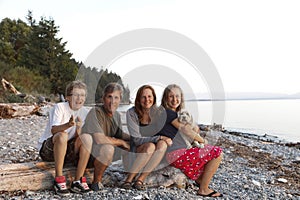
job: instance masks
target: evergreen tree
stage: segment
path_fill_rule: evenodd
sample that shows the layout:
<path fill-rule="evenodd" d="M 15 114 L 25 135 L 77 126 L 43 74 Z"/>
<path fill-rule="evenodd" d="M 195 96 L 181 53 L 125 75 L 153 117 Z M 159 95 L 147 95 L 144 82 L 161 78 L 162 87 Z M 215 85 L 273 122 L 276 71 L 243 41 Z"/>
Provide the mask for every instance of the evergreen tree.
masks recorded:
<path fill-rule="evenodd" d="M 16 66 L 16 61 L 18 60 L 20 53 L 20 51 L 26 44 L 28 36 L 30 33 L 30 28 L 26 23 L 21 20 L 12 20 L 8 18 L 6 18 L 1 21 L 0 26 L 0 60 L 10 65 L 11 66 Z"/>
<path fill-rule="evenodd" d="M 37 72 L 46 78 L 50 82 L 51 86 L 51 92 L 55 94 L 64 93 L 64 89 L 67 83 L 75 79 L 76 74 L 78 69 L 78 66 L 75 60 L 71 58 L 72 54 L 65 48 L 67 42 L 62 42 L 62 38 L 56 38 L 59 31 L 59 27 L 55 25 L 55 21 L 52 19 L 47 19 L 41 16 L 41 20 L 36 24 L 32 19 L 32 13 L 29 13 L 27 17 L 31 26 L 32 31 L 29 37 L 28 44 L 22 52 L 22 56 L 18 64 L 21 66 L 25 66 L 31 70 Z"/>
<path fill-rule="evenodd" d="M 87 95 L 86 103 L 91 104 L 97 103 L 101 103 L 102 99 L 103 90 L 108 83 L 115 82 L 119 83 L 122 86 L 124 90 L 122 101 L 123 102 L 128 103 L 129 101 L 130 93 L 128 87 L 125 88 L 121 78 L 120 76 L 107 70 L 103 70 L 103 67 L 99 70 L 93 67 L 94 68 L 88 67 L 84 67 L 84 65 L 82 64 L 77 77 L 78 80 L 81 80 L 86 83 L 88 92 L 88 97 Z"/>
<path fill-rule="evenodd" d="M 48 19 L 41 17 L 40 21 L 36 22 L 33 17 L 31 11 L 28 11 L 27 19 L 28 24 L 19 19 L 17 20 L 12 20 L 8 18 L 3 19 L 0 23 L 0 72 L 1 76 L 9 81 L 22 92 L 30 94 L 44 95 L 57 94 L 64 94 L 65 88 L 68 83 L 76 79 L 84 81 L 88 87 L 88 94 L 87 103 L 101 102 L 103 88 L 110 82 L 117 82 L 124 87 L 124 93 L 123 102 L 129 102 L 129 88 L 125 88 L 120 77 L 116 74 L 103 69 L 103 67 L 99 70 L 93 67 L 85 67 L 83 63 L 78 63 L 72 58 L 72 54 L 66 49 L 66 42 L 62 42 L 62 38 L 58 38 L 59 27 L 55 25 L 55 21 L 52 18 Z M 5 101 L 5 93 L 0 87 L 0 101 Z M 76 72 L 80 69 L 79 73 Z"/>

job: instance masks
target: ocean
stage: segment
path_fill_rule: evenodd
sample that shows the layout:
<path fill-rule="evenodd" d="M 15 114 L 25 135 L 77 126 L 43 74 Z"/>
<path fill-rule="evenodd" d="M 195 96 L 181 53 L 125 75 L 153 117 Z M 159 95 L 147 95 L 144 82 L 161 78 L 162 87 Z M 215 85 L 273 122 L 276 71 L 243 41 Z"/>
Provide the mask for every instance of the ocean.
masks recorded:
<path fill-rule="evenodd" d="M 257 134 L 258 135 L 266 135 L 264 134 L 272 135 L 289 142 L 300 142 L 300 99 L 273 99 L 271 100 L 239 100 L 217 101 L 189 101 L 185 102 L 185 107 L 193 116 L 194 120 L 199 124 L 203 124 L 210 125 L 214 123 L 221 124 L 226 130 Z M 214 110 L 214 105 L 224 107 L 225 113 L 217 113 L 217 114 L 224 117 L 216 121 L 214 116 L 219 110 Z M 119 110 L 121 111 L 125 111 L 133 105 L 122 105 Z"/>
<path fill-rule="evenodd" d="M 191 102 L 187 102 L 186 105 L 187 109 L 190 107 L 195 107 L 195 103 L 199 110 L 191 109 L 191 111 L 196 117 L 198 113 L 197 123 L 213 124 L 212 117 L 213 113 L 212 108 L 213 103 L 221 104 L 225 104 L 225 111 L 224 120 L 222 123 L 223 127 L 228 130 L 237 131 L 247 133 L 253 133 L 259 135 L 265 135 L 263 134 L 273 135 L 291 142 L 300 142 L 300 99 L 286 99 L 284 100 L 280 99 L 273 100 L 232 100 L 220 102 L 203 101 Z M 214 123 L 220 123 L 219 121 Z"/>

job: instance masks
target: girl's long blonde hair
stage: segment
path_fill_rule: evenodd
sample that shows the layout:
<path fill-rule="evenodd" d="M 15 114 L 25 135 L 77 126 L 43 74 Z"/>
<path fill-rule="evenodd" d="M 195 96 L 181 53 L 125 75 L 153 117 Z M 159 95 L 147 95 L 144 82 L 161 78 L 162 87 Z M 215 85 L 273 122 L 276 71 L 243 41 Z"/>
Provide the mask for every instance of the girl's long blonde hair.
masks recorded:
<path fill-rule="evenodd" d="M 167 101 L 168 103 L 168 99 L 169 93 L 170 93 L 172 89 L 176 88 L 180 90 L 181 96 L 181 101 L 180 105 L 176 108 L 177 113 L 178 112 L 182 109 L 184 108 L 184 96 L 182 90 L 178 85 L 174 84 L 171 84 L 167 86 L 164 90 L 161 103 L 162 106 L 167 109 L 170 109 L 170 106 L 169 108 Z"/>

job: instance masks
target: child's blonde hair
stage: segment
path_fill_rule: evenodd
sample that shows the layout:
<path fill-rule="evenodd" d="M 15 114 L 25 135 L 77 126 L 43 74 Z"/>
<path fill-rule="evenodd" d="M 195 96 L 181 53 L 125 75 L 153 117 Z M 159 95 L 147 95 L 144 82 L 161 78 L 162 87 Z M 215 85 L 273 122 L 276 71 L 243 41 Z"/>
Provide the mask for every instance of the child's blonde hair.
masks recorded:
<path fill-rule="evenodd" d="M 180 104 L 176 109 L 177 113 L 178 112 L 182 109 L 184 108 L 184 96 L 182 90 L 178 85 L 174 84 L 169 84 L 171 85 L 168 85 L 165 89 L 163 93 L 161 104 L 164 108 L 168 109 L 170 108 L 167 103 L 168 99 L 168 96 L 172 89 L 176 88 L 180 90 L 181 96 L 181 100 Z"/>

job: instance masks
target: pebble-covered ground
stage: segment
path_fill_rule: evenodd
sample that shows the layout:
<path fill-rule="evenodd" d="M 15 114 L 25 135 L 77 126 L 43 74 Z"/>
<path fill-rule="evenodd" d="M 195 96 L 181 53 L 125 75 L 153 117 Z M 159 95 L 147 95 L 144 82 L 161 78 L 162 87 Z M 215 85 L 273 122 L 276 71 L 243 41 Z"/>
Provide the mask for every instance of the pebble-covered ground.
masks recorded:
<path fill-rule="evenodd" d="M 211 183 L 210 187 L 224 194 L 224 197 L 219 199 L 276 199 L 295 199 L 300 200 L 300 151 L 299 146 L 289 147 L 285 145 L 245 138 L 226 133 L 218 133 L 211 135 L 215 144 L 221 146 L 224 152 L 224 158 L 220 166 Z M 0 165 L 5 164 L 36 161 L 40 160 L 36 147 L 39 136 L 43 131 L 47 121 L 47 117 L 32 115 L 34 116 L 11 119 L 0 119 Z M 191 183 L 186 189 L 168 188 L 149 188 L 145 191 L 129 190 L 118 188 L 105 187 L 104 190 L 84 195 L 72 194 L 64 199 L 166 199 L 204 199 L 196 195 L 197 187 Z M 52 190 L 45 191 L 30 191 L 0 192 L 0 199 L 62 199 L 56 195 Z M 0 178 L 1 185 L 6 182 Z"/>

